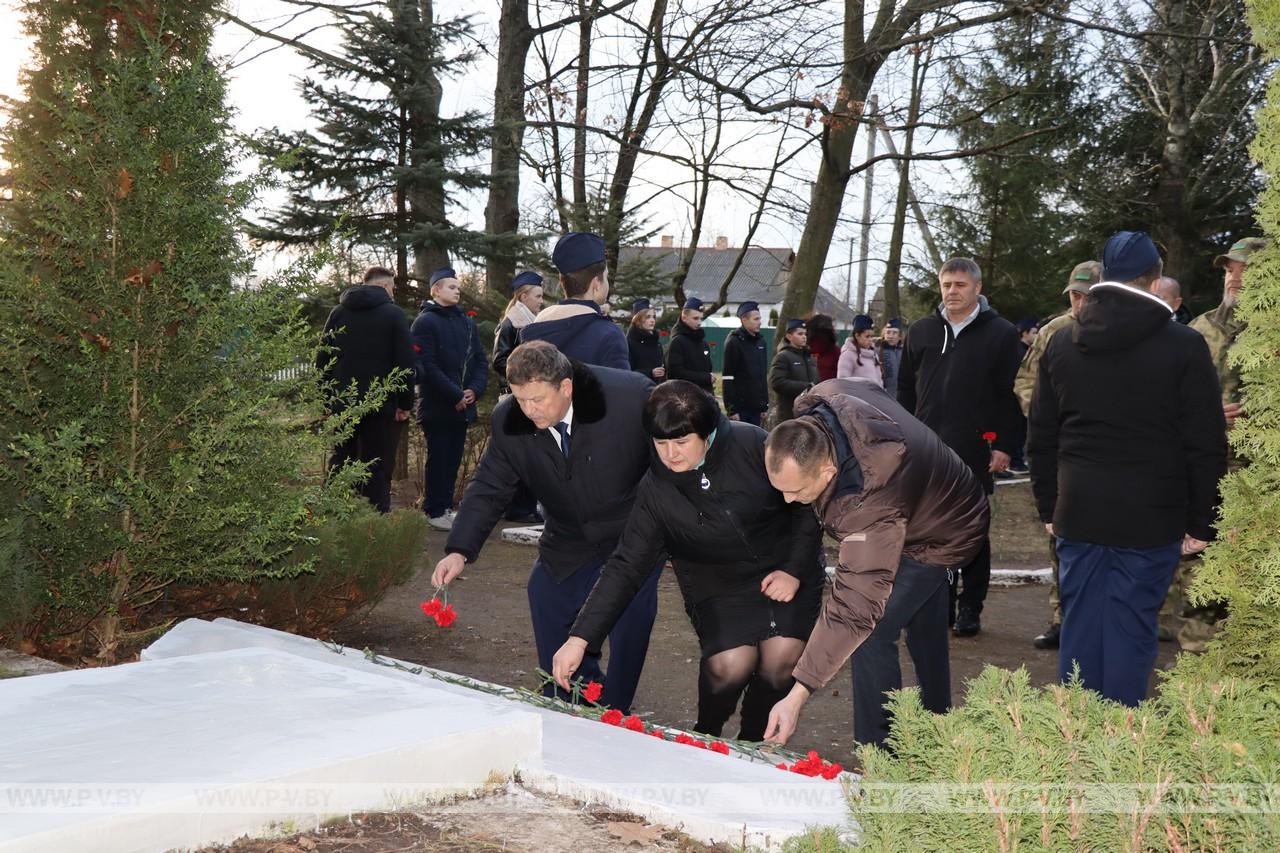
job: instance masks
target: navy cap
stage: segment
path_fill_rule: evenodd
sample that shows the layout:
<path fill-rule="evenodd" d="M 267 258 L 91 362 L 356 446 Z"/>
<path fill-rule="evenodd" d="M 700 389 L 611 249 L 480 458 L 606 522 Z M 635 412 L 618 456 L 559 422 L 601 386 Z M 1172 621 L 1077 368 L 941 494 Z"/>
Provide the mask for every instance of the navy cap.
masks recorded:
<path fill-rule="evenodd" d="M 446 267 L 433 272 L 429 279 L 429 285 L 433 286 L 438 282 L 444 279 L 457 279 L 454 269 Z"/>
<path fill-rule="evenodd" d="M 1025 317 L 1017 323 L 1018 332 L 1027 332 L 1036 329 L 1038 325 L 1037 319 L 1033 317 Z"/>
<path fill-rule="evenodd" d="M 787 322 L 785 331 L 790 332 L 800 328 L 805 328 L 805 323 L 804 319 L 794 318 Z"/>
<path fill-rule="evenodd" d="M 632 315 L 644 311 L 649 310 L 651 306 L 651 301 L 647 298 L 641 298 L 634 301 L 631 308 Z"/>
<path fill-rule="evenodd" d="M 1147 272 L 1160 260 L 1159 252 L 1150 237 L 1144 232 L 1121 231 L 1112 236 L 1105 245 L 1102 259 L 1104 279 L 1121 283 L 1133 280 Z"/>
<path fill-rule="evenodd" d="M 586 232 L 572 232 L 562 236 L 557 242 L 552 254 L 553 263 L 560 273 L 571 273 L 605 261 L 605 245 L 603 239 L 598 235 Z"/>
<path fill-rule="evenodd" d="M 895 317 L 888 320 L 886 325 L 890 328 L 901 329 L 902 325 L 902 322 L 900 318 Z"/>
<path fill-rule="evenodd" d="M 693 296 L 689 296 L 683 306 L 683 310 L 696 310 L 701 311 L 704 304 L 704 302 L 698 298 Z"/>
<path fill-rule="evenodd" d="M 744 301 L 738 308 L 736 312 L 737 316 L 741 318 L 753 311 L 758 311 L 759 307 L 758 303 L 754 301 Z"/>
<path fill-rule="evenodd" d="M 868 315 L 864 314 L 860 314 L 855 316 L 853 323 L 853 330 L 855 333 L 867 330 L 872 329 L 874 325 L 874 320 Z"/>
<path fill-rule="evenodd" d="M 524 271 L 517 275 L 511 282 L 510 288 L 513 292 L 525 286 L 542 286 L 545 278 L 535 271 Z"/>

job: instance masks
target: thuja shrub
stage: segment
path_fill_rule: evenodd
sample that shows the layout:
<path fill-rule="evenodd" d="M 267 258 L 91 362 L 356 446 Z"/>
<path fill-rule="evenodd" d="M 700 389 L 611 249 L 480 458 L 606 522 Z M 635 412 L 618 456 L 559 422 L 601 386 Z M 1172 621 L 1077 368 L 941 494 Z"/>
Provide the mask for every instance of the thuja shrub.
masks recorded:
<path fill-rule="evenodd" d="M 1193 600 L 1226 600 L 1230 616 L 1205 655 L 1182 655 L 1154 697 L 1133 710 L 1074 685 L 1031 688 L 1026 675 L 989 668 L 969 685 L 964 706 L 938 717 L 924 711 L 913 689 L 893 698 L 892 752 L 863 748 L 864 788 L 851 802 L 864 849 L 934 849 L 963 850 L 1064 849 L 1115 850 L 1280 850 L 1280 810 L 1274 801 L 1280 770 L 1280 461 L 1280 250 L 1280 191 L 1273 179 L 1261 197 L 1257 218 L 1274 247 L 1251 258 L 1236 315 L 1248 324 L 1230 355 L 1241 371 L 1247 418 L 1237 421 L 1230 434 L 1232 446 L 1249 464 L 1224 478 L 1218 540 L 1209 547 L 1191 592 Z M 1266 105 L 1260 110 L 1253 154 L 1269 176 L 1280 174 L 1280 80 L 1272 77 Z M 1256 40 L 1273 59 L 1280 56 L 1280 0 L 1255 0 L 1248 5 Z"/>
<path fill-rule="evenodd" d="M 221 68 L 207 52 L 217 11 L 213 2 L 84 3 L 50 0 L 22 7 L 35 58 L 22 77 L 25 91 L 0 134 L 4 159 L 12 164 L 12 199 L 0 214 L 0 554 L 0 598 L 15 590 L 21 616 L 67 633 L 79 626 L 88 640 L 83 652 L 108 662 L 173 582 L 246 581 L 306 572 L 309 562 L 286 559 L 319 521 L 353 512 L 349 471 L 327 486 L 314 471 L 334 439 L 315 382 L 282 378 L 314 349 L 314 338 L 300 313 L 305 267 L 273 282 L 248 283 L 249 263 L 236 238 L 239 216 L 254 187 L 230 179 L 235 162 Z M 357 407 L 339 419 L 349 428 Z"/>

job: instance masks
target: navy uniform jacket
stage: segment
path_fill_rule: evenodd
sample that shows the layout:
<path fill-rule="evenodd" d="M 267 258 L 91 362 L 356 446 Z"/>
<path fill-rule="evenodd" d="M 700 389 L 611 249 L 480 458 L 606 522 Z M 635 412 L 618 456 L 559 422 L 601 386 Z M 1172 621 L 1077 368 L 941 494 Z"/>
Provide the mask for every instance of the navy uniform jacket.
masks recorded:
<path fill-rule="evenodd" d="M 420 423 L 462 422 L 468 424 L 477 418 L 475 402 L 459 412 L 455 407 L 467 389 L 473 390 L 477 399 L 484 395 L 488 378 L 488 361 L 474 322 L 456 306 L 443 306 L 428 300 L 412 326 L 412 339 L 419 392 L 418 419 Z"/>
<path fill-rule="evenodd" d="M 731 415 L 743 412 L 765 412 L 768 408 L 769 400 L 767 375 L 770 362 L 763 335 L 749 334 L 742 327 L 728 334 L 725 345 L 722 376 L 723 394 L 726 409 Z"/>
<path fill-rule="evenodd" d="M 574 362 L 573 419 L 570 435 L 570 458 L 566 460 L 550 430 L 536 429 L 512 397 L 500 402 L 493 412 L 491 439 L 466 490 L 445 547 L 446 553 L 459 553 L 472 563 L 509 503 L 519 483 L 524 482 L 542 506 L 546 524 L 539 543 L 539 557 L 556 579 L 561 581 L 587 562 L 607 557 L 616 546 L 635 499 L 637 486 L 649 467 L 651 442 L 643 429 L 641 414 L 654 383 L 634 372 L 589 366 Z"/>
<path fill-rule="evenodd" d="M 520 330 L 519 339 L 521 343 L 536 340 L 548 341 L 568 357 L 590 365 L 629 370 L 631 367 L 627 340 L 620 327 L 602 312 L 598 304 L 590 300 L 566 299 L 541 311 L 534 322 Z"/>

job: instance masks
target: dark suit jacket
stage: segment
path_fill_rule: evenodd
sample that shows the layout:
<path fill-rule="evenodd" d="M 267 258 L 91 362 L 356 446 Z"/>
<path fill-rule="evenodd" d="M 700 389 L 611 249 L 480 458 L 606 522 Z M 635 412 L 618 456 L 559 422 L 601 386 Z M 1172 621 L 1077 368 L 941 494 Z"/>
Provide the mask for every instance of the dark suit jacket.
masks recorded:
<path fill-rule="evenodd" d="M 460 553 L 470 562 L 474 561 L 521 481 L 529 487 L 544 510 L 545 526 L 539 545 L 539 557 L 559 581 L 589 561 L 607 557 L 615 548 L 635 499 L 636 487 L 648 469 L 650 440 L 643 430 L 641 412 L 654 383 L 634 372 L 574 363 L 573 419 L 570 437 L 570 458 L 566 460 L 548 429 L 536 429 L 512 397 L 501 402 L 492 413 L 492 436 L 464 496 L 446 544 L 446 553 Z"/>

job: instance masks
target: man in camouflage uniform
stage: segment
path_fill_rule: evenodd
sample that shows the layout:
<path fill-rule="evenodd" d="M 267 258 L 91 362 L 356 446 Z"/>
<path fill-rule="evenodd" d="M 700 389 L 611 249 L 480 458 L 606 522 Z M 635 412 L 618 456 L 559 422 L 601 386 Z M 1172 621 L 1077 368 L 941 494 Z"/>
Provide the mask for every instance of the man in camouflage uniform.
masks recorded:
<path fill-rule="evenodd" d="M 1241 405 L 1241 383 L 1238 369 L 1229 364 L 1229 353 L 1245 325 L 1236 315 L 1236 305 L 1243 286 L 1244 273 L 1251 255 L 1267 246 L 1265 238 L 1243 238 L 1232 245 L 1227 253 L 1216 256 L 1213 266 L 1224 270 L 1223 299 L 1218 307 L 1198 317 L 1189 325 L 1205 338 L 1218 373 L 1225 416 L 1229 429 L 1235 420 L 1246 416 Z M 1177 630 L 1177 638 L 1182 650 L 1196 652 L 1203 651 L 1208 641 L 1217 631 L 1226 613 L 1224 602 L 1210 602 L 1196 606 L 1182 600 L 1183 593 L 1189 586 L 1199 560 L 1198 556 L 1182 560 L 1170 596 L 1171 600 L 1176 593 L 1183 620 Z M 1237 470 L 1244 462 L 1232 452 L 1228 459 L 1228 471 Z"/>
<path fill-rule="evenodd" d="M 1074 322 L 1076 313 L 1083 304 L 1091 286 L 1101 281 L 1101 264 L 1096 261 L 1087 261 L 1077 265 L 1072 271 L 1063 292 L 1070 298 L 1070 309 L 1046 323 L 1035 336 L 1021 364 L 1013 386 L 1024 416 L 1028 416 L 1038 374 L 1039 362 L 1052 336 L 1060 329 Z M 1062 616 L 1059 598 L 1058 578 L 1059 564 L 1052 537 L 1050 537 L 1050 550 L 1052 570 L 1049 600 L 1052 611 L 1052 622 L 1044 632 L 1033 639 L 1035 647 L 1043 649 L 1058 649 Z"/>

